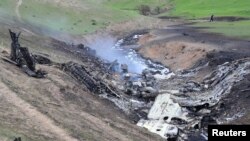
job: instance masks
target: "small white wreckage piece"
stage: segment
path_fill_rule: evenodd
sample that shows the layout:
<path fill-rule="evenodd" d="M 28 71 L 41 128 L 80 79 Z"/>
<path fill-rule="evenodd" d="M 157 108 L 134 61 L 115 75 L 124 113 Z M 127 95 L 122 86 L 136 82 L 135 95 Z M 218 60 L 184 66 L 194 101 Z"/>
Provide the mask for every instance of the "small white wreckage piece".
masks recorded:
<path fill-rule="evenodd" d="M 147 129 L 151 132 L 155 133 L 166 139 L 171 138 L 176 138 L 178 135 L 178 127 L 172 124 L 171 123 L 171 119 L 174 118 L 178 118 L 183 120 L 188 121 L 187 114 L 188 114 L 179 104 L 174 102 L 171 98 L 171 94 L 160 94 L 162 95 L 158 95 L 155 101 L 148 114 L 148 120 L 141 119 L 137 124 L 137 126 L 143 127 Z"/>
<path fill-rule="evenodd" d="M 172 125 L 169 124 L 164 122 L 165 121 L 155 120 L 140 120 L 137 124 L 137 126 L 143 127 L 149 130 L 150 132 L 155 133 L 159 135 L 163 138 L 165 138 L 163 139 L 173 138 L 177 137 L 178 133 L 178 128 L 176 126 Z"/>

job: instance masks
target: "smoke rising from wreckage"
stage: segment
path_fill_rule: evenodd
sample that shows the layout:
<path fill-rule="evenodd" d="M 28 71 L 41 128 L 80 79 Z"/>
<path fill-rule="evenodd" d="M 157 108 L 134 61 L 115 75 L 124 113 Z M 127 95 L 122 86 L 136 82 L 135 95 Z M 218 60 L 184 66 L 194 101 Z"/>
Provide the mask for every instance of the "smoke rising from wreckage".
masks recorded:
<path fill-rule="evenodd" d="M 232 91 L 232 87 L 237 83 L 244 79 L 244 77 L 250 73 L 249 68 L 250 64 L 248 59 L 242 59 L 231 62 L 227 62 L 221 65 L 217 66 L 217 68 L 200 83 L 192 81 L 188 81 L 187 83 L 182 83 L 184 84 L 177 87 L 180 89 L 174 90 L 163 90 L 151 85 L 154 90 L 152 91 L 148 90 L 149 94 L 146 94 L 139 90 L 139 92 L 133 92 L 136 93 L 141 93 L 142 95 L 138 97 L 140 101 L 146 102 L 143 104 L 137 104 L 140 106 L 134 106 L 135 108 L 133 112 L 137 113 L 141 119 L 137 125 L 147 128 L 150 132 L 156 133 L 167 139 L 185 140 L 192 137 L 193 132 L 200 132 L 200 140 L 204 139 L 206 141 L 207 137 L 206 129 L 208 124 L 214 124 L 228 122 L 221 119 L 219 115 L 216 116 L 217 109 L 220 109 L 224 98 Z M 131 109 L 131 107 L 125 105 L 124 98 L 121 103 L 121 101 L 112 99 L 112 101 L 119 107 L 124 110 Z M 189 74 L 181 75 L 183 74 L 178 74 L 174 77 L 180 78 L 184 77 L 184 80 L 195 74 L 196 69 L 190 70 Z M 154 81 L 154 78 L 151 71 L 146 71 L 149 78 L 148 80 Z M 152 103 L 152 99 L 149 97 L 157 97 L 153 106 Z M 123 40 L 117 41 L 121 45 Z M 161 111 L 160 114 L 155 113 L 155 111 Z M 208 65 L 200 66 L 201 67 L 208 67 Z M 144 76 L 145 71 L 143 71 L 142 76 Z M 125 91 L 125 95 L 130 94 Z M 169 70 L 167 74 L 171 74 Z M 157 85 L 156 82 L 151 83 Z M 145 98 L 150 98 L 145 101 Z M 238 113 L 235 113 L 236 116 Z M 162 75 L 161 71 L 159 71 Z M 147 80 L 147 76 L 145 79 Z M 132 85 L 130 87 L 134 87 Z M 154 115 L 153 117 L 150 115 Z"/>
<path fill-rule="evenodd" d="M 174 75 L 166 68 L 135 55 L 133 60 L 126 60 L 131 62 L 121 62 L 128 64 L 128 70 L 124 72 L 118 69 L 110 69 L 110 66 L 114 67 L 102 59 L 97 62 L 96 65 L 104 64 L 100 72 L 93 73 L 93 71 L 85 70 L 89 80 L 98 80 L 92 84 L 103 90 L 99 91 L 99 95 L 104 98 L 108 99 L 129 115 L 133 117 L 133 120 L 138 121 L 137 125 L 146 128 L 152 132 L 160 135 L 164 138 L 171 140 L 184 140 L 197 138 L 199 140 L 207 140 L 207 125 L 227 122 L 216 113 L 221 107 L 224 98 L 231 92 L 234 85 L 244 79 L 244 77 L 250 73 L 249 68 L 250 66 L 249 59 L 243 59 L 225 63 L 216 67 L 216 68 L 212 73 L 205 77 L 201 83 L 193 81 L 188 81 L 176 87 L 179 89 L 173 89 L 167 90 L 158 86 L 161 82 L 162 78 L 166 80 L 172 76 L 175 76 L 168 82 L 164 84 L 174 85 L 174 81 L 178 81 L 178 79 L 186 80 L 196 75 L 198 69 L 189 70 L 188 74 L 187 72 Z M 125 49 L 121 47 L 126 40 L 119 40 L 117 44 L 110 44 L 107 46 L 115 46 L 109 51 L 116 50 L 113 52 L 122 51 L 124 56 L 131 53 L 129 49 Z M 131 71 L 130 68 L 134 66 L 129 64 L 135 63 L 139 63 L 148 69 L 140 71 Z M 85 76 L 79 72 L 74 75 L 73 76 L 81 81 L 81 75 Z M 104 78 L 94 74 L 106 74 Z M 198 67 L 205 68 L 210 66 L 206 64 Z M 91 84 L 92 82 L 83 79 L 85 83 Z M 101 57 L 103 56 L 96 51 L 97 56 Z M 158 75 L 162 75 L 161 79 L 156 79 Z M 197 137 L 192 136 L 194 133 L 198 133 Z M 99 84 L 109 84 L 103 87 Z M 119 65 L 119 61 L 112 64 Z M 133 35 L 134 38 L 138 37 L 140 35 Z M 93 60 L 89 60 L 90 65 Z M 83 71 L 85 69 L 79 69 L 79 71 Z M 103 44 L 101 40 L 99 44 Z M 116 70 L 115 72 L 110 70 Z M 85 56 L 81 54 L 80 56 Z"/>
<path fill-rule="evenodd" d="M 203 2 L 203 9 L 196 8 L 201 6 L 201 0 L 189 4 L 179 0 L 156 1 L 152 0 L 142 1 L 126 1 L 104 0 L 100 1 L 60 0 L 41 0 L 37 1 L 27 0 L 1 0 L 0 5 L 0 119 L 0 140 L 9 141 L 51 141 L 66 141 L 101 140 L 106 141 L 115 140 L 128 141 L 132 140 L 153 141 L 208 141 L 208 125 L 215 124 L 250 124 L 250 44 L 248 31 L 250 22 L 249 13 L 246 2 L 240 1 L 216 2 L 216 6 L 211 9 L 215 1 Z M 234 132 L 214 131 L 219 134 Z M 146 8 L 147 14 L 143 14 L 142 7 Z"/>
<path fill-rule="evenodd" d="M 54 64 L 74 78 L 80 83 L 84 85 L 89 91 L 111 101 L 128 115 L 132 120 L 136 122 L 138 126 L 143 127 L 154 133 L 158 134 L 164 138 L 170 140 L 176 140 L 180 141 L 195 138 L 198 140 L 207 140 L 207 135 L 206 130 L 208 124 L 226 123 L 227 121 L 224 116 L 219 114 L 219 111 L 223 109 L 223 105 L 224 101 L 233 90 L 234 86 L 239 83 L 250 74 L 250 58 L 241 59 L 225 63 L 217 66 L 212 73 L 206 76 L 202 82 L 188 80 L 197 74 L 197 69 L 209 67 L 209 62 L 188 71 L 173 73 L 167 68 L 160 64 L 144 58 L 139 55 L 134 49 L 126 49 L 124 46 L 130 45 L 137 46 L 138 39 L 141 35 L 136 33 L 118 41 L 116 44 L 114 39 L 110 37 L 105 39 L 93 42 L 89 47 L 82 44 L 76 45 L 68 45 L 62 46 L 62 49 L 71 52 L 80 58 L 82 62 L 81 64 L 73 62 L 59 64 L 52 61 L 44 56 L 38 55 L 30 55 L 38 64 Z M 12 46 L 12 50 L 18 49 L 20 45 L 17 41 L 13 40 Z M 12 52 L 11 58 L 14 62 L 19 55 Z M 14 39 L 14 33 L 10 32 L 12 39 Z M 23 71 L 31 76 L 28 71 Z M 244 109 L 242 109 L 241 113 L 244 113 Z M 23 62 L 20 67 L 23 68 Z M 235 116 L 240 113 L 234 113 Z"/>

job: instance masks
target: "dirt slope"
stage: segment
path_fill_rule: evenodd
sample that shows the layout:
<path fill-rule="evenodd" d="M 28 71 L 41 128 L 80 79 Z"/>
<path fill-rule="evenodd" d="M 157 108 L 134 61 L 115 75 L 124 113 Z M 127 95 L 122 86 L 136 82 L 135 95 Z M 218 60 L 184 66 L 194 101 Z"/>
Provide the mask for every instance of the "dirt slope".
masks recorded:
<path fill-rule="evenodd" d="M 15 11 L 17 16 L 19 20 L 21 20 L 21 16 L 19 10 L 19 9 L 22 4 L 22 0 L 18 0 L 16 6 Z"/>
<path fill-rule="evenodd" d="M 0 86 L 2 98 L 8 102 L 12 104 L 19 110 L 24 113 L 25 113 L 26 117 L 34 120 L 34 122 L 40 123 L 40 128 L 47 132 L 49 132 L 55 135 L 58 140 L 67 141 L 71 140 L 72 141 L 77 141 L 77 139 L 75 139 L 72 137 L 68 135 L 64 129 L 62 129 L 54 124 L 53 121 L 43 114 L 36 110 L 36 108 L 32 106 L 28 103 L 24 101 L 24 100 L 20 98 L 12 91 L 2 82 L 0 82 Z"/>
<path fill-rule="evenodd" d="M 201 59 L 205 57 L 208 52 L 212 51 L 213 47 L 212 46 L 204 45 L 200 43 L 192 43 L 180 41 L 173 41 L 169 42 L 150 45 L 147 47 L 142 48 L 139 52 L 144 55 L 144 57 L 150 58 L 163 64 L 170 67 L 173 71 L 188 69 L 190 68 Z"/>
<path fill-rule="evenodd" d="M 114 105 L 104 100 L 100 99 L 87 91 L 83 86 L 77 84 L 72 78 L 53 66 L 37 66 L 49 72 L 49 76 L 45 79 L 40 79 L 30 78 L 15 66 L 0 59 L 1 72 L 0 70 L 0 94 L 1 98 L 0 103 L 1 109 L 3 110 L 0 114 L 0 120 L 3 121 L 0 125 L 0 139 L 9 140 L 15 136 L 22 136 L 26 141 L 33 140 L 38 141 L 51 140 L 55 141 L 100 140 L 119 140 L 123 141 L 136 140 L 156 140 L 156 138 L 142 129 L 140 129 L 128 121 L 126 117 L 118 109 L 114 108 Z M 1 52 L 0 57 L 5 56 Z"/>
<path fill-rule="evenodd" d="M 123 141 L 138 140 L 148 141 L 153 140 L 162 140 L 157 136 L 152 134 L 145 130 L 138 127 L 133 123 L 117 108 L 111 103 L 89 92 L 85 87 L 77 82 L 68 75 L 54 66 L 36 66 L 48 72 L 48 77 L 45 79 L 40 79 L 30 78 L 17 67 L 0 59 L 0 122 L 0 140 L 9 141 L 13 141 L 13 138 L 19 136 L 25 141 L 60 141 L 65 140 L 94 141 L 105 140 L 103 141 L 119 140 Z M 62 63 L 70 61 L 80 62 L 75 55 L 61 50 L 61 45 L 56 42 L 52 38 L 32 32 L 26 28 L 18 28 L 18 25 L 1 24 L 0 30 L 1 34 L 0 47 L 0 57 L 9 56 L 10 41 L 8 33 L 8 28 L 18 31 L 23 31 L 20 40 L 21 45 L 29 48 L 32 53 L 42 54 L 47 56 L 54 61 Z"/>

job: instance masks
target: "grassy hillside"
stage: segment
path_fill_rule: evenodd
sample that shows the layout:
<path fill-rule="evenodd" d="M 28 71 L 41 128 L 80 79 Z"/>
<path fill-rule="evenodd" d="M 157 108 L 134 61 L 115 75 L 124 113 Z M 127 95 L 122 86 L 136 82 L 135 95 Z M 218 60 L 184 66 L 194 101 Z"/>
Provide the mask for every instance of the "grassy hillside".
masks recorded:
<path fill-rule="evenodd" d="M 60 0 L 58 3 L 54 0 L 23 0 L 22 4 L 19 8 L 18 12 L 19 11 L 22 21 L 47 29 L 52 30 L 65 32 L 75 34 L 81 34 L 90 33 L 95 31 L 110 24 L 138 18 L 141 16 L 136 9 L 139 5 L 143 4 L 154 5 L 161 5 L 165 4 L 168 0 L 161 0 L 157 1 L 151 0 L 137 0 L 139 1 L 127 0 L 120 1 L 114 0 Z M 0 0 L 0 14 L 16 17 L 16 10 L 17 0 Z"/>
<path fill-rule="evenodd" d="M 167 13 L 163 13 L 166 15 L 174 16 L 178 16 L 187 19 L 201 19 L 205 18 L 209 19 L 210 15 L 214 14 L 216 18 L 217 17 L 231 16 L 238 17 L 250 18 L 250 0 L 196 0 L 170 0 L 170 4 L 172 5 L 172 9 Z M 221 21 L 217 21 L 213 23 L 205 22 L 198 23 L 194 26 L 204 27 L 208 27 L 206 31 L 224 34 L 224 35 L 229 36 L 240 38 L 250 39 L 250 33 L 248 29 L 250 28 L 250 21 L 239 21 L 229 22 Z"/>
<path fill-rule="evenodd" d="M 161 15 L 176 16 L 188 19 L 194 19 L 209 18 L 212 13 L 215 17 L 226 16 L 232 16 L 250 18 L 250 0 L 226 0 L 228 1 L 220 0 L 135 0 L 63 0 L 58 1 L 54 0 L 23 0 L 22 5 L 16 11 L 17 0 L 0 0 L 0 15 L 7 15 L 11 17 L 16 17 L 18 10 L 22 21 L 49 31 L 53 31 L 64 32 L 74 34 L 85 34 L 93 32 L 108 25 L 128 20 L 138 19 L 142 17 L 139 13 L 137 9 L 140 5 L 149 5 L 152 11 L 155 7 L 168 8 L 167 12 L 161 14 Z M 206 23 L 199 23 L 195 26 L 210 27 L 208 31 L 216 32 L 231 36 L 242 37 L 250 37 L 250 33 L 244 30 L 250 26 L 248 21 L 240 21 L 231 23 L 223 22 L 217 22 L 212 24 Z"/>
<path fill-rule="evenodd" d="M 58 5 L 52 3 L 35 1 L 31 0 L 25 0 L 25 2 L 21 8 L 21 14 L 23 17 L 23 19 L 34 24 L 39 25 L 60 31 L 65 32 L 76 34 L 80 34 L 89 33 L 94 31 L 111 23 L 119 21 L 126 20 L 133 17 L 133 13 L 126 13 L 126 14 L 122 11 L 118 11 L 114 12 L 106 7 L 106 6 L 95 1 L 83 1 L 85 2 L 80 1 L 80 4 L 78 8 L 72 6 L 68 6 L 70 7 Z"/>
<path fill-rule="evenodd" d="M 208 17 L 212 14 L 214 14 L 217 16 L 233 16 L 250 17 L 250 0 L 202 0 L 170 0 L 172 5 L 174 6 L 170 13 L 172 15 L 179 16 L 187 18 L 197 18 Z"/>
<path fill-rule="evenodd" d="M 213 33 L 218 33 L 231 37 L 233 37 L 245 39 L 250 39 L 250 29 L 249 31 L 250 25 L 250 21 L 248 21 L 250 20 L 246 21 L 228 22 L 213 22 L 215 23 L 204 22 L 195 24 L 195 26 L 201 27 L 205 27 L 207 28 L 203 29 L 204 31 L 215 32 Z"/>

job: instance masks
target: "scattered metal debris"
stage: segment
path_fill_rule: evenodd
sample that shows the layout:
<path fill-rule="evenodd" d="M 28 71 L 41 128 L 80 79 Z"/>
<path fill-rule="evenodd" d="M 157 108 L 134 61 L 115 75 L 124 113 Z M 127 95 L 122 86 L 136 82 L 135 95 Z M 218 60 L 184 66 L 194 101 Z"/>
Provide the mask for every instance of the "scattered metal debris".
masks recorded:
<path fill-rule="evenodd" d="M 153 105 L 150 110 L 146 119 L 141 119 L 137 125 L 146 128 L 150 131 L 158 134 L 165 138 L 169 138 L 169 134 L 175 137 L 178 135 L 178 141 L 186 140 L 185 138 L 197 132 L 202 132 L 199 136 L 195 136 L 200 140 L 207 140 L 207 135 L 206 131 L 209 124 L 218 124 L 218 120 L 217 113 L 218 109 L 223 108 L 223 99 L 229 95 L 234 85 L 243 80 L 245 76 L 250 74 L 250 58 L 245 58 L 247 59 L 242 59 L 231 62 L 228 62 L 218 66 L 216 70 L 204 78 L 204 80 L 201 84 L 193 81 L 188 81 L 185 83 L 179 85 L 179 90 L 172 94 L 170 90 L 159 91 L 164 94 L 158 95 Z M 177 128 L 180 132 L 174 132 L 175 134 L 167 128 L 170 127 L 173 129 Z M 232 118 L 235 118 L 239 115 L 243 115 L 236 112 Z M 224 122 L 227 122 L 228 118 L 224 118 Z M 223 123 L 223 119 L 220 118 L 220 123 Z"/>
<path fill-rule="evenodd" d="M 35 55 L 31 55 L 33 56 L 36 63 L 44 65 L 51 65 L 53 62 L 49 59 L 46 57 L 42 55 L 33 54 Z"/>
<path fill-rule="evenodd" d="M 19 138 L 15 138 L 14 141 L 22 141 L 21 138 L 22 137 L 17 137 Z"/>
<path fill-rule="evenodd" d="M 81 58 L 83 64 L 70 62 L 61 65 L 61 69 L 69 74 L 78 81 L 86 86 L 87 89 L 103 98 L 110 100 L 127 114 L 134 115 L 137 125 L 145 128 L 154 133 L 158 134 L 164 138 L 173 141 L 182 141 L 191 138 L 196 138 L 206 140 L 207 136 L 206 129 L 208 124 L 217 124 L 218 122 L 214 111 L 220 107 L 219 102 L 230 93 L 233 86 L 238 82 L 244 79 L 244 76 L 250 74 L 250 59 L 248 58 L 235 61 L 228 63 L 228 62 L 218 66 L 217 69 L 205 78 L 202 83 L 189 80 L 179 84 L 173 89 L 165 89 L 163 90 L 158 87 L 158 80 L 167 79 L 174 75 L 170 70 L 161 65 L 140 57 L 138 62 L 143 62 L 144 70 L 140 73 L 130 72 L 130 65 L 123 62 L 120 65 L 118 60 L 106 61 L 97 56 L 94 50 L 82 44 L 77 45 L 65 45 L 65 49 Z M 22 48 L 18 42 L 19 33 L 18 35 L 10 31 L 12 42 L 11 62 L 14 62 L 24 70 L 29 75 L 38 75 L 35 69 L 35 62 L 42 64 L 50 64 L 53 62 L 42 55 L 31 55 L 26 48 Z M 117 46 L 126 45 L 125 41 L 129 41 L 133 37 L 133 41 L 126 44 L 131 45 L 138 41 L 138 36 L 130 35 L 130 39 L 118 41 Z M 176 76 L 188 78 L 193 75 L 201 68 L 197 68 Z M 127 57 L 133 57 L 137 56 L 135 51 L 129 51 Z M 207 67 L 207 63 L 201 67 Z M 189 137 L 192 133 L 193 136 L 195 132 L 195 136 Z M 244 91 L 249 91 L 249 89 L 245 89 Z M 171 84 L 173 80 L 169 80 Z"/>

